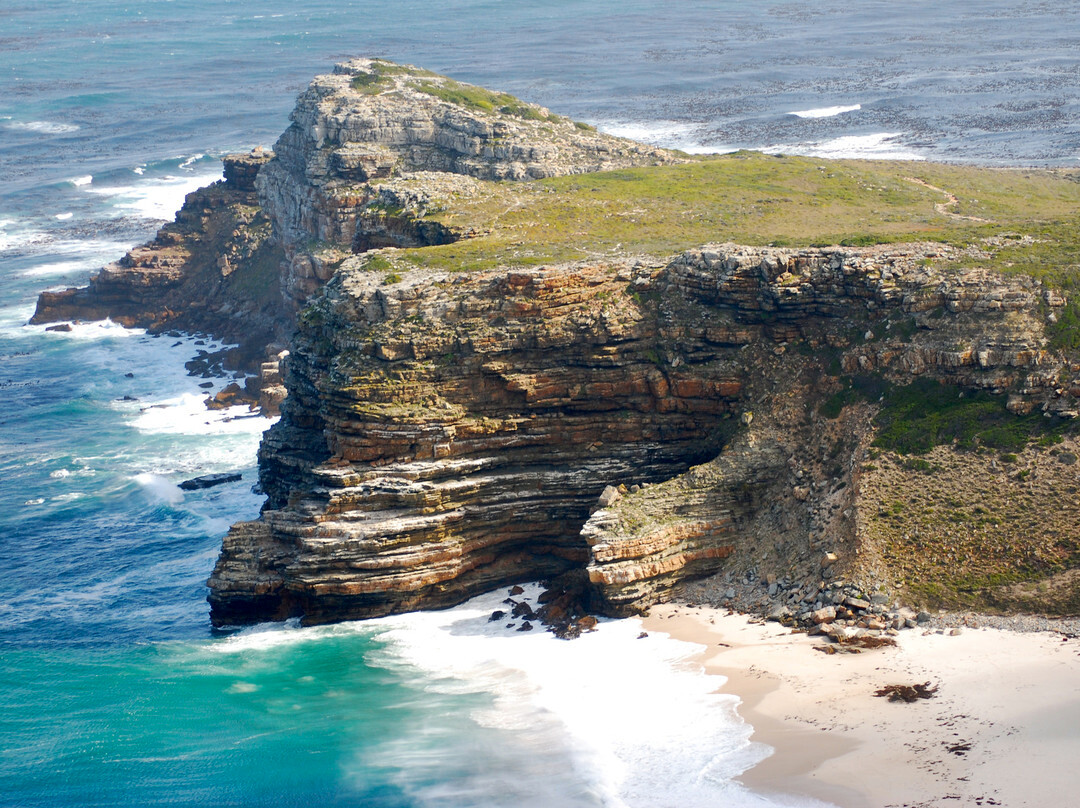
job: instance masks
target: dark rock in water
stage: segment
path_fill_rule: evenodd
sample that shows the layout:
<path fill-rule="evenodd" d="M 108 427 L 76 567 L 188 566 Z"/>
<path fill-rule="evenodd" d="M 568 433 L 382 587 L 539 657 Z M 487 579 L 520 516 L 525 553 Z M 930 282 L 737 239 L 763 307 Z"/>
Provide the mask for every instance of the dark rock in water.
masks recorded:
<path fill-rule="evenodd" d="M 132 372 L 128 372 L 124 374 L 125 379 L 126 378 L 134 378 L 135 374 Z"/>
<path fill-rule="evenodd" d="M 513 596 L 520 595 L 524 593 L 524 589 L 519 585 L 515 585 L 509 590 L 508 595 Z"/>
<path fill-rule="evenodd" d="M 46 327 L 45 331 L 52 332 L 68 332 L 72 331 L 72 325 L 65 323 L 54 325 Z"/>
<path fill-rule="evenodd" d="M 230 482 L 238 481 L 242 479 L 242 474 L 238 473 L 221 473 L 217 474 L 206 475 L 187 480 L 179 484 L 179 487 L 184 490 L 197 490 L 215 486 Z"/>
<path fill-rule="evenodd" d="M 236 383 L 232 382 L 214 396 L 205 400 L 206 407 L 211 410 L 219 410 L 234 406 L 246 404 L 250 406 L 256 405 L 257 401 L 250 396 Z"/>
<path fill-rule="evenodd" d="M 504 611 L 497 610 L 492 613 L 489 619 L 489 622 L 494 622 L 502 619 L 506 616 Z"/>
<path fill-rule="evenodd" d="M 180 341 L 176 341 L 171 347 L 176 347 L 184 345 L 182 344 L 184 343 Z"/>
<path fill-rule="evenodd" d="M 533 618 L 534 614 L 532 607 L 528 603 L 520 602 L 513 607 L 512 614 L 513 617 L 524 617 L 528 619 Z"/>
<path fill-rule="evenodd" d="M 205 383 L 200 383 L 199 386 L 202 389 L 209 389 L 213 387 L 215 383 L 211 382 L 203 382 Z"/>
<path fill-rule="evenodd" d="M 516 631 L 530 631 L 534 628 L 531 623 L 526 620 Z"/>

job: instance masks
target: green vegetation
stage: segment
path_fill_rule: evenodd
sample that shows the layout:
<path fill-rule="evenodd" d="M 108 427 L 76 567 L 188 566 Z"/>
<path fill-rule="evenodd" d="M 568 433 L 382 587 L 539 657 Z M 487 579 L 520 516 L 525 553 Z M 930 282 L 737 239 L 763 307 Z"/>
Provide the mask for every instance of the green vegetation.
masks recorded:
<path fill-rule="evenodd" d="M 402 254 L 419 265 L 450 269 L 483 269 L 512 264 L 527 265 L 602 257 L 611 254 L 636 254 L 660 259 L 703 243 L 729 241 L 754 245 L 868 244 L 918 240 L 940 241 L 965 246 L 995 235 L 1023 233 L 1047 240 L 1035 244 L 1047 260 L 1072 254 L 1071 244 L 1079 241 L 1080 184 L 1049 172 L 1025 172 L 949 166 L 918 166 L 919 177 L 960 197 L 962 210 L 976 193 L 978 214 L 993 214 L 994 220 L 983 223 L 954 219 L 935 210 L 943 194 L 910 180 L 911 163 L 825 160 L 742 152 L 675 165 L 637 168 L 521 183 L 482 183 L 483 192 L 431 217 L 451 227 L 486 231 L 484 236 Z M 499 94 L 482 91 L 468 96 L 482 108 L 499 109 Z M 1031 247 L 1008 245 L 1001 252 L 1019 255 Z M 454 85 L 437 85 L 449 95 Z"/>
<path fill-rule="evenodd" d="M 1032 440 L 1037 440 L 1041 447 L 1060 442 L 1069 425 L 1064 422 L 1045 418 L 1039 413 L 1016 415 L 1006 410 L 1004 397 L 984 392 L 965 392 L 956 386 L 942 384 L 931 378 L 920 377 L 907 386 L 897 386 L 876 375 L 841 377 L 842 389 L 821 402 L 817 411 L 826 418 L 837 418 L 844 407 L 860 401 L 881 401 L 881 408 L 873 421 L 879 432 L 872 445 L 904 455 L 921 455 L 940 445 L 955 445 L 962 449 L 990 448 L 1004 452 L 1002 459 L 1008 462 Z M 908 461 L 908 468 L 928 472 L 934 470 L 924 461 Z"/>
<path fill-rule="evenodd" d="M 353 77 L 350 83 L 352 89 L 362 93 L 374 95 L 379 93 L 386 89 L 389 84 L 388 80 L 382 75 L 377 72 L 362 73 Z"/>
<path fill-rule="evenodd" d="M 875 375 L 861 375 L 853 377 L 845 377 L 841 379 L 842 389 L 828 398 L 819 406 L 818 410 L 825 418 L 834 419 L 838 417 L 844 407 L 862 401 L 877 401 L 889 391 L 890 385 L 883 377 Z M 837 359 L 835 368 L 839 369 L 839 364 Z"/>
<path fill-rule="evenodd" d="M 371 59 L 370 72 L 361 73 L 354 76 L 350 83 L 353 90 L 366 94 L 376 95 L 391 87 L 389 77 L 402 75 L 420 77 L 437 77 L 436 73 L 406 65 L 397 64 L 383 59 Z"/>
<path fill-rule="evenodd" d="M 558 120 L 557 116 L 544 114 L 536 107 L 508 94 L 494 92 L 481 87 L 461 83 L 451 79 L 443 79 L 439 81 L 428 81 L 418 82 L 413 85 L 418 91 L 456 105 L 487 112 L 499 112 L 527 120 L 548 121 Z"/>
<path fill-rule="evenodd" d="M 961 448 L 970 449 L 982 446 L 1006 452 L 1002 459 L 1013 457 L 1032 440 L 1063 432 L 1068 427 L 1062 422 L 1055 422 L 1037 413 L 1022 416 L 1011 413 L 1006 409 L 1004 397 L 982 392 L 963 392 L 958 388 L 923 377 L 904 387 L 890 387 L 883 400 L 883 406 L 874 420 L 880 431 L 873 445 L 903 454 L 925 454 L 936 445 L 954 444 Z"/>

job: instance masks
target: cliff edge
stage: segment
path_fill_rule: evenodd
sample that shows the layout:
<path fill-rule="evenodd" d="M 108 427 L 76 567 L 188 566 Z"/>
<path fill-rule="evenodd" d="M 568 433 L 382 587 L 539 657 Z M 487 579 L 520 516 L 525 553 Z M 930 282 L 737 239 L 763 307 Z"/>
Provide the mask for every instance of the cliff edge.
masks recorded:
<path fill-rule="evenodd" d="M 208 585 L 215 626 L 298 617 L 312 623 L 453 605 L 498 585 L 541 579 L 569 587 L 574 598 L 551 596 L 550 609 L 633 614 L 709 575 L 725 601 L 804 620 L 833 603 L 939 605 L 1063 614 L 1080 610 L 1080 441 L 1076 425 L 1080 392 L 1080 184 L 1075 173 L 828 160 L 747 153 L 697 158 L 612 137 L 514 97 L 380 59 L 356 59 L 312 81 L 273 151 L 226 158 L 225 181 L 191 195 L 174 224 L 81 289 L 42 295 L 35 321 L 109 315 L 128 323 L 193 328 L 264 344 L 291 335 L 282 377 L 289 395 L 260 449 L 260 480 L 268 498 L 260 518 L 231 528 Z"/>

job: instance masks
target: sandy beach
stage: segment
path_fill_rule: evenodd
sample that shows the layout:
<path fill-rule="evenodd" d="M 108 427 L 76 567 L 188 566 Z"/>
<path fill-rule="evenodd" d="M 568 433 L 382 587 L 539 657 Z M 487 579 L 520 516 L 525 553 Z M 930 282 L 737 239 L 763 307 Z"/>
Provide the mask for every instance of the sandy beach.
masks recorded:
<path fill-rule="evenodd" d="M 830 656 L 814 649 L 823 639 L 794 633 L 776 623 L 752 624 L 746 616 L 706 607 L 671 604 L 654 607 L 645 621 L 645 629 L 707 646 L 700 660 L 708 672 L 728 677 L 719 690 L 741 697 L 740 714 L 755 728 L 753 739 L 774 747 L 774 754 L 739 778 L 746 786 L 761 792 L 807 796 L 846 808 L 927 808 L 931 806 L 1004 806 L 1018 808 L 1069 804 L 1065 796 L 1080 784 L 1080 641 L 1054 632 L 1023 633 L 987 628 L 966 628 L 956 634 L 919 628 L 900 632 L 897 647 Z M 876 690 L 894 684 L 926 683 L 939 687 L 933 698 L 907 703 L 874 696 Z"/>

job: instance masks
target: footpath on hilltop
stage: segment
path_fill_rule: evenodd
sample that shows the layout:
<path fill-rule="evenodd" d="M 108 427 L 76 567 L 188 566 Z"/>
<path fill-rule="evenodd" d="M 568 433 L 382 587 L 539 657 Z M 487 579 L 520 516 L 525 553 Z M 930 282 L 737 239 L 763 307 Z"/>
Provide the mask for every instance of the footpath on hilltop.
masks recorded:
<path fill-rule="evenodd" d="M 710 577 L 713 597 L 805 625 L 848 619 L 873 633 L 914 622 L 894 604 L 1072 615 L 1080 611 L 1080 478 L 1078 470 L 1080 184 L 1075 173 L 800 158 L 749 153 L 698 158 L 615 138 L 508 95 L 383 60 L 358 58 L 311 82 L 273 151 L 228 156 L 224 181 L 190 195 L 176 222 L 79 289 L 41 295 L 35 322 L 110 316 L 126 324 L 207 331 L 242 343 L 236 364 L 262 367 L 264 385 L 289 393 L 260 450 L 260 479 L 269 499 L 259 519 L 232 527 L 210 581 L 211 616 L 217 626 L 299 616 L 311 623 L 452 605 L 496 586 L 540 579 L 553 583 L 539 616 L 565 630 L 588 611 L 622 616 L 670 597 L 688 580 Z"/>

